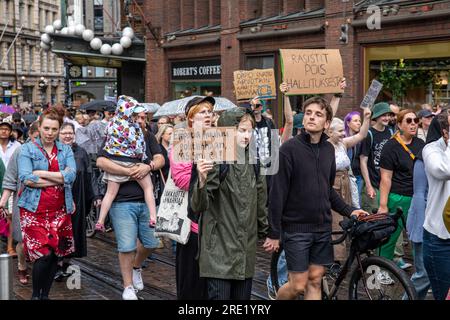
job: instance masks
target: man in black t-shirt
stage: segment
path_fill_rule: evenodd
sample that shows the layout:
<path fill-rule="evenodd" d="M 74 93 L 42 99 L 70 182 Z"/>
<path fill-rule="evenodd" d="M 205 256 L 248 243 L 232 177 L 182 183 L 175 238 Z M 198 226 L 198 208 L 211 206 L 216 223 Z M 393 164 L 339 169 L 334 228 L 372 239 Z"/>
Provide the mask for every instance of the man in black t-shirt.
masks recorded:
<path fill-rule="evenodd" d="M 123 280 L 124 290 L 122 296 L 123 300 L 138 300 L 134 289 L 143 290 L 143 283 L 141 275 L 142 270 L 141 266 L 143 262 L 159 244 L 159 240 L 154 235 L 154 229 L 149 227 L 149 212 L 145 202 L 144 192 L 136 181 L 131 180 L 127 182 L 122 183 L 110 210 L 109 214 L 113 224 L 118 247 L 120 266 Z M 153 133 L 149 132 L 145 134 L 146 150 L 147 157 L 151 160 L 149 164 L 139 163 L 135 166 L 130 168 L 123 167 L 112 162 L 113 156 L 105 157 L 103 149 L 98 153 L 97 165 L 99 168 L 112 174 L 125 175 L 129 176 L 137 180 L 141 179 L 152 171 L 156 171 L 164 166 L 164 157 Z M 137 121 L 144 127 L 146 116 L 145 111 L 139 114 Z"/>
<path fill-rule="evenodd" d="M 380 181 L 380 160 L 382 151 L 384 146 L 390 139 L 393 133 L 392 129 L 388 127 L 392 112 L 389 105 L 390 104 L 383 102 L 375 104 L 371 118 L 375 123 L 369 130 L 367 137 L 362 142 L 360 157 L 360 168 L 365 184 L 365 191 L 362 192 L 362 209 L 366 211 L 370 212 L 374 209 L 378 208 L 378 202 L 377 197 Z"/>

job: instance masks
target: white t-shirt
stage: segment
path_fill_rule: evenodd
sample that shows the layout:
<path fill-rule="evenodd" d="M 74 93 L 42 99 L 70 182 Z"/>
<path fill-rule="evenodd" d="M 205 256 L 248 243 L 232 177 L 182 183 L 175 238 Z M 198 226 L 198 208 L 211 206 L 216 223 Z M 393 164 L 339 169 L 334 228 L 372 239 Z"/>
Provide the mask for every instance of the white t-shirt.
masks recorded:
<path fill-rule="evenodd" d="M 442 239 L 450 239 L 450 234 L 445 227 L 443 217 L 443 213 L 445 205 L 450 195 L 450 144 L 447 146 L 442 138 L 437 141 L 430 143 L 424 147 L 422 153 L 424 161 L 425 169 L 429 185 L 426 210 L 425 214 L 424 229 Z"/>

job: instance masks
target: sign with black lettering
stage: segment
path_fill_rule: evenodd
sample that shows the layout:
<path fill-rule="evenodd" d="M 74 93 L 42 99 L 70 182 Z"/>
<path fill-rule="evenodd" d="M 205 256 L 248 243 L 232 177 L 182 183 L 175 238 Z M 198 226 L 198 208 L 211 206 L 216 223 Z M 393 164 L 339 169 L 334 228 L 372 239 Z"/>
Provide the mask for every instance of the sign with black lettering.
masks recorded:
<path fill-rule="evenodd" d="M 239 100 L 245 100 L 253 98 L 258 96 L 262 99 L 276 99 L 276 89 L 274 71 L 273 69 L 254 69 L 249 71 L 245 70 L 234 71 L 234 84 L 236 99 Z"/>
<path fill-rule="evenodd" d="M 200 159 L 217 162 L 231 162 L 237 160 L 237 152 L 236 127 L 231 127 L 195 128 L 184 129 L 178 129 L 173 132 L 173 159 L 177 162 L 196 162 Z"/>
<path fill-rule="evenodd" d="M 368 108 L 372 109 L 376 99 L 378 96 L 383 86 L 383 84 L 378 81 L 374 79 L 371 84 L 363 100 L 360 105 L 361 108 Z"/>
<path fill-rule="evenodd" d="M 343 76 L 343 69 L 341 56 L 338 49 L 316 49 L 308 50 L 286 49 L 280 49 L 280 53 L 282 65 L 283 82 L 286 82 L 289 88 L 288 95 L 309 94 L 336 93 L 341 93 L 344 91 L 338 86 Z"/>
<path fill-rule="evenodd" d="M 212 59 L 210 60 L 184 61 L 182 62 L 171 62 L 171 80 L 214 80 L 221 81 L 221 64 L 220 59 Z"/>

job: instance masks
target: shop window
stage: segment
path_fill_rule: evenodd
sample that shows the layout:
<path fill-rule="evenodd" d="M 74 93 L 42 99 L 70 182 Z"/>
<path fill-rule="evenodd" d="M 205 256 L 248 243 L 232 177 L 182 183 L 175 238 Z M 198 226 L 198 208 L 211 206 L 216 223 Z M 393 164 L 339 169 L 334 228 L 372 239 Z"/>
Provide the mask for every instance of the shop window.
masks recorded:
<path fill-rule="evenodd" d="M 26 102 L 33 102 L 33 87 L 31 86 L 24 86 L 23 89 L 23 101 Z"/>
<path fill-rule="evenodd" d="M 103 20 L 104 20 L 103 13 L 103 0 L 95 0 L 94 3 L 94 32 L 98 32 L 103 33 L 104 29 L 104 25 Z"/>

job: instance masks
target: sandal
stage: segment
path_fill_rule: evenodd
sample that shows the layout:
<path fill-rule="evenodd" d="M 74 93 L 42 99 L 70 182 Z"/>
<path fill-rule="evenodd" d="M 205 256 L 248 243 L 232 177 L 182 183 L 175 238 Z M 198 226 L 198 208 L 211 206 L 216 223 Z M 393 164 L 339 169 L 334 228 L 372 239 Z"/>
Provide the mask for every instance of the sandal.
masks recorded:
<path fill-rule="evenodd" d="M 105 232 L 106 232 L 106 230 L 104 224 L 98 223 L 96 223 L 95 228 L 96 231 Z"/>
<path fill-rule="evenodd" d="M 18 277 L 19 281 L 22 285 L 26 285 L 28 284 L 28 280 L 29 276 L 27 269 L 23 270 L 18 270 Z"/>

